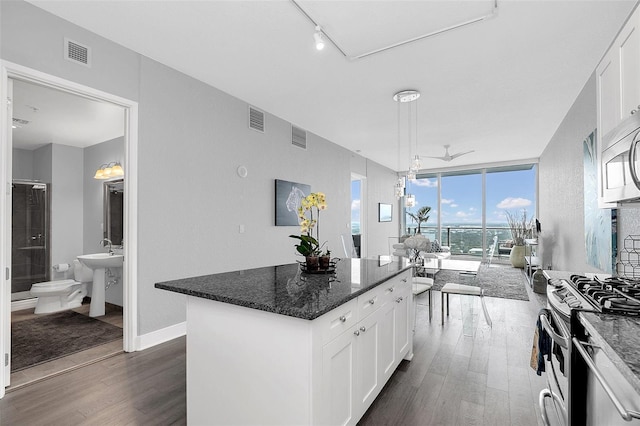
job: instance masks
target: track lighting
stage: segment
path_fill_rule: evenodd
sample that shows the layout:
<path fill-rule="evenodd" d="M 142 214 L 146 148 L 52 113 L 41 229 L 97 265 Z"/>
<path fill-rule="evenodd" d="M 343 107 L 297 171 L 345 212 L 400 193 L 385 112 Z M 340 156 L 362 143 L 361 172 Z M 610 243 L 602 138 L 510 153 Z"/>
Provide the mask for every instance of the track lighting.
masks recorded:
<path fill-rule="evenodd" d="M 325 39 L 320 26 L 316 26 L 316 32 L 314 33 L 314 37 L 316 48 L 317 50 L 321 50 L 324 49 L 325 45 Z"/>

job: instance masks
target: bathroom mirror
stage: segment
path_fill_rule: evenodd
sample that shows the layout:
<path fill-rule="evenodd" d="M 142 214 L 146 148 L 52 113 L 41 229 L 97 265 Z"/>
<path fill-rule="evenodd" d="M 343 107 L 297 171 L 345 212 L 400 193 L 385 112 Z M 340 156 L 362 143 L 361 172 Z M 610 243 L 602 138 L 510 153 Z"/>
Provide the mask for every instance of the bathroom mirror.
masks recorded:
<path fill-rule="evenodd" d="M 123 241 L 124 199 L 123 195 L 124 191 L 124 179 L 116 179 L 104 182 L 104 200 L 103 204 L 104 216 L 104 238 L 108 238 L 112 242 L 113 246 L 123 246 Z"/>

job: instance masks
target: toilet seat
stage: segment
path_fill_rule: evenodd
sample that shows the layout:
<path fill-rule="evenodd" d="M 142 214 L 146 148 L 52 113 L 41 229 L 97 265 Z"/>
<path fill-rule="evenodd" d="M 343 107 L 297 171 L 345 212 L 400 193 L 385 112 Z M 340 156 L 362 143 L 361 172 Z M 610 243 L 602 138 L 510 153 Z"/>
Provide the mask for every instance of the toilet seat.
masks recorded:
<path fill-rule="evenodd" d="M 50 291 L 68 288 L 70 285 L 81 284 L 71 279 L 62 280 L 52 281 L 46 282 L 36 283 L 32 285 L 32 290 L 52 290 Z"/>

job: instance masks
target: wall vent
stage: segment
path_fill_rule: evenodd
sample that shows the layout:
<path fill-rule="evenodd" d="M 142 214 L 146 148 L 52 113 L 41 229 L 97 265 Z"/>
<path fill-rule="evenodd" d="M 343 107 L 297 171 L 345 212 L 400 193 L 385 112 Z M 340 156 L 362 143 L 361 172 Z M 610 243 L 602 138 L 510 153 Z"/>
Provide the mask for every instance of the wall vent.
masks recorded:
<path fill-rule="evenodd" d="M 264 112 L 261 111 L 253 107 L 249 106 L 249 128 L 253 129 L 259 132 L 264 133 L 265 129 L 265 121 Z"/>
<path fill-rule="evenodd" d="M 307 133 L 305 130 L 294 125 L 292 125 L 292 144 L 300 148 L 307 149 Z"/>
<path fill-rule="evenodd" d="M 20 127 L 27 125 L 31 122 L 30 121 L 18 118 L 12 118 L 13 125 Z"/>
<path fill-rule="evenodd" d="M 72 40 L 65 38 L 64 43 L 65 41 L 65 59 L 69 60 L 69 61 L 89 67 L 91 66 L 91 52 L 90 48 L 86 46 Z"/>

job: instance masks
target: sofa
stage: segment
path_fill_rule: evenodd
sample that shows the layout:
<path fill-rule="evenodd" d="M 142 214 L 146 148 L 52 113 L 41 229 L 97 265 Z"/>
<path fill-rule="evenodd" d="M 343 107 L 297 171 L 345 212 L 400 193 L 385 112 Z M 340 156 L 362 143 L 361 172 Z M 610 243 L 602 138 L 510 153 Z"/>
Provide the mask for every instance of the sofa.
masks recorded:
<path fill-rule="evenodd" d="M 392 245 L 392 255 L 394 256 L 411 257 L 417 251 L 419 251 L 419 255 L 424 258 L 432 258 L 447 259 L 451 257 L 450 247 L 446 246 L 441 246 L 436 239 L 432 243 L 429 239 L 418 234 L 407 238 L 400 242 Z"/>

